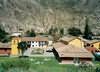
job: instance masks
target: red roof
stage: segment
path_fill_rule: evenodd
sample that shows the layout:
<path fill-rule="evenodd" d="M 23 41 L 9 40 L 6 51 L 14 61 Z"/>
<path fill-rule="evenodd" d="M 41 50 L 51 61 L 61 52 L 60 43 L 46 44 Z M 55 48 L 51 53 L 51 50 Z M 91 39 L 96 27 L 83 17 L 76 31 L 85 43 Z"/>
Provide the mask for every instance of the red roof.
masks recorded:
<path fill-rule="evenodd" d="M 94 47 L 87 47 L 86 49 L 91 52 L 96 52 L 98 50 Z"/>

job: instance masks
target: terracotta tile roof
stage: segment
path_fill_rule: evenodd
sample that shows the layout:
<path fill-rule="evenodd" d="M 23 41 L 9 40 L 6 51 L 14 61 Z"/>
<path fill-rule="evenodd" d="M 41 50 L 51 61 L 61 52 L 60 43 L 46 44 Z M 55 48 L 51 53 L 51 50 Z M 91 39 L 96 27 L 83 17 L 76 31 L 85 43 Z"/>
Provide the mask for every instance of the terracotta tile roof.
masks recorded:
<path fill-rule="evenodd" d="M 60 48 L 66 46 L 66 45 L 61 42 L 58 42 L 53 44 L 54 48 Z"/>
<path fill-rule="evenodd" d="M 48 38 L 46 37 L 22 37 L 21 40 L 24 41 L 48 41 Z"/>
<path fill-rule="evenodd" d="M 23 37 L 22 36 L 21 41 L 34 41 L 34 37 Z"/>
<path fill-rule="evenodd" d="M 48 41 L 48 38 L 46 37 L 38 37 L 38 36 L 34 38 L 34 41 Z"/>
<path fill-rule="evenodd" d="M 11 48 L 11 44 L 9 43 L 0 43 L 0 48 Z"/>
<path fill-rule="evenodd" d="M 87 50 L 91 52 L 96 52 L 98 50 L 94 47 L 86 47 Z"/>
<path fill-rule="evenodd" d="M 66 46 L 61 46 L 57 48 L 56 47 L 55 45 L 54 47 L 55 49 L 58 53 L 60 57 L 78 57 L 91 58 L 94 56 L 88 51 L 84 48 L 79 48 L 72 45 L 64 45 Z"/>

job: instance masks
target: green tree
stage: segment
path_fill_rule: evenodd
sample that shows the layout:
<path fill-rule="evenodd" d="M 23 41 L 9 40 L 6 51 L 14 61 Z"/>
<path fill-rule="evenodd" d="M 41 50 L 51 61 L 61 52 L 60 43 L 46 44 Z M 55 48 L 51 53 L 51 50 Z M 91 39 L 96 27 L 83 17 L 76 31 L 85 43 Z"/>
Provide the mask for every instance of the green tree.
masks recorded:
<path fill-rule="evenodd" d="M 68 29 L 68 33 L 73 36 L 78 36 L 82 34 L 81 30 L 77 28 L 73 27 Z"/>
<path fill-rule="evenodd" d="M 63 36 L 64 34 L 64 29 L 62 27 L 60 30 L 60 36 Z"/>
<path fill-rule="evenodd" d="M 30 31 L 29 29 L 26 33 L 26 36 L 29 37 L 35 37 L 36 35 L 35 31 L 32 29 Z"/>
<path fill-rule="evenodd" d="M 28 47 L 28 44 L 25 42 L 22 42 L 18 43 L 18 48 L 17 46 L 18 50 L 22 50 L 21 51 L 22 56 L 24 56 L 25 49 L 26 51 Z"/>
<path fill-rule="evenodd" d="M 89 27 L 88 22 L 89 20 L 86 16 L 86 20 L 85 23 L 86 21 L 85 29 L 83 37 L 86 39 L 87 39 L 91 40 L 92 38 L 93 33 L 92 33 L 90 28 Z"/>
<path fill-rule="evenodd" d="M 10 38 L 8 36 L 9 34 L 5 31 L 1 25 L 0 26 L 0 41 L 4 43 L 4 42 L 8 42 Z"/>

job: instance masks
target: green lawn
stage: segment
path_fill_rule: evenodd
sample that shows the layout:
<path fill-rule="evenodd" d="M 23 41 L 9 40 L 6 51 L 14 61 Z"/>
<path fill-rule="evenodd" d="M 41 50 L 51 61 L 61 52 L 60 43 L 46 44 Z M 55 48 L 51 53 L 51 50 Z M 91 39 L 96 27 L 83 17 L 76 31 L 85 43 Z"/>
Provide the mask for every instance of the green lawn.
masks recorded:
<path fill-rule="evenodd" d="M 58 62 L 54 59 L 56 58 L 50 57 L 39 57 L 25 58 L 10 58 L 4 57 L 6 58 L 2 57 L 0 59 L 0 72 L 96 72 L 92 70 L 93 71 L 89 71 L 89 69 L 85 69 L 84 71 L 84 69 L 82 70 L 77 67 L 78 66 L 70 65 L 64 65 L 58 64 Z"/>

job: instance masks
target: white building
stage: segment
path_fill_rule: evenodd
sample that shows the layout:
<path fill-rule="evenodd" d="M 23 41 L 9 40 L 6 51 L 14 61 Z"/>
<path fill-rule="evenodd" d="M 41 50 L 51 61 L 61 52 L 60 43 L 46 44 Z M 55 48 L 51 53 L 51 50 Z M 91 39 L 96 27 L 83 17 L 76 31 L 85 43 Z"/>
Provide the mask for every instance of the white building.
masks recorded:
<path fill-rule="evenodd" d="M 49 42 L 47 38 L 45 37 L 25 37 L 21 38 L 21 41 L 24 41 L 28 43 L 31 49 L 32 48 L 46 48 L 47 47 Z"/>

